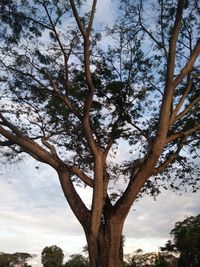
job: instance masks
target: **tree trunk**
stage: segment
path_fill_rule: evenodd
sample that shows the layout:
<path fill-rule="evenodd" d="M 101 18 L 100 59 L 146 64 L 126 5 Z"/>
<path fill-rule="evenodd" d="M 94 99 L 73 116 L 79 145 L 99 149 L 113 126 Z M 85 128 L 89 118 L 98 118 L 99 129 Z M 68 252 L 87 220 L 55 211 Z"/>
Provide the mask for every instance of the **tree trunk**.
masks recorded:
<path fill-rule="evenodd" d="M 123 246 L 122 231 L 123 225 L 118 223 L 108 222 L 110 223 L 102 223 L 100 229 L 99 233 L 97 238 L 94 238 L 91 233 L 86 233 L 87 243 L 88 241 L 88 247 L 90 262 L 90 266 L 93 267 L 122 267 L 123 265 Z"/>

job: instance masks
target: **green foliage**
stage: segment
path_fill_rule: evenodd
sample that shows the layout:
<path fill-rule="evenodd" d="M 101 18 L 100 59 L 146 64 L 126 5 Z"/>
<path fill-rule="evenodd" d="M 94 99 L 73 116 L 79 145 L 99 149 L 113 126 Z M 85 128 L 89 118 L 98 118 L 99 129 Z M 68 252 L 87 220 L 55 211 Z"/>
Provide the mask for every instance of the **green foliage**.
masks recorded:
<path fill-rule="evenodd" d="M 153 252 L 145 253 L 140 249 L 138 249 L 132 254 L 126 255 L 126 261 L 125 266 L 128 267 L 169 267 L 174 266 L 175 263 L 176 265 L 177 260 L 173 253 L 168 252 L 164 252 L 154 253 Z"/>
<path fill-rule="evenodd" d="M 200 266 L 200 215 L 196 215 L 198 216 L 192 216 L 180 222 L 176 222 L 174 229 L 170 232 L 173 237 L 175 246 L 180 253 L 180 256 L 178 266 L 184 267 L 189 266 L 196 267 Z"/>
<path fill-rule="evenodd" d="M 174 253 L 179 254 L 178 265 L 176 266 L 181 267 L 188 267 L 186 266 L 196 267 L 200 265 L 200 215 L 196 215 L 198 216 L 192 216 L 182 221 L 176 223 L 174 228 L 173 228 L 171 232 L 171 236 L 173 237 L 173 241 L 169 240 L 164 247 L 161 248 L 162 251 L 169 251 Z"/>
<path fill-rule="evenodd" d="M 80 254 L 72 254 L 74 255 L 70 255 L 70 257 L 68 261 L 62 266 L 64 267 L 89 267 L 89 263 L 87 259 L 83 256 Z"/>
<path fill-rule="evenodd" d="M 62 249 L 56 246 L 56 245 L 52 245 L 54 246 L 46 247 L 44 248 L 41 255 L 41 260 L 44 267 L 61 267 L 63 263 L 64 255 Z"/>
<path fill-rule="evenodd" d="M 23 267 L 29 267 L 31 266 L 27 264 L 27 261 L 33 257 L 33 256 L 28 253 L 22 253 L 18 252 L 13 254 L 4 253 L 0 252 L 0 267 L 8 267 L 8 266 L 12 267 L 16 266 Z"/>
<path fill-rule="evenodd" d="M 7 256 L 9 255 L 1 252 L 0 255 L 0 267 L 8 267 L 10 264 L 10 258 Z"/>
<path fill-rule="evenodd" d="M 39 139 L 40 135 L 50 138 L 50 142 L 58 149 L 63 161 L 81 167 L 83 171 L 87 172 L 93 168 L 94 164 L 93 156 L 90 151 L 82 127 L 81 119 L 83 115 L 88 87 L 85 74 L 83 50 L 81 36 L 73 19 L 69 3 L 65 1 L 16 1 L 10 0 L 0 2 L 1 77 L 2 97 L 11 101 L 12 105 L 2 106 L 0 111 L 6 116 L 12 115 L 12 122 L 23 132 L 32 138 Z M 132 2 L 125 0 L 121 2 L 118 22 L 111 28 L 101 34 L 94 29 L 91 34 L 90 43 L 91 76 L 95 89 L 95 93 L 90 112 L 90 125 L 93 132 L 95 141 L 102 150 L 106 148 L 109 141 L 113 139 L 111 156 L 115 155 L 122 139 L 130 148 L 127 157 L 130 161 L 125 160 L 117 163 L 112 159 L 107 162 L 111 177 L 116 178 L 122 175 L 127 182 L 134 167 L 139 160 L 148 154 L 156 137 L 161 101 L 165 90 L 167 59 L 167 49 L 174 20 L 176 8 L 176 1 L 167 2 L 154 0 L 146 3 L 140 1 Z M 199 168 L 191 158 L 182 154 L 173 161 L 163 173 L 148 181 L 142 191 L 156 196 L 160 191 L 160 187 L 169 188 L 175 191 L 189 184 L 194 191 L 198 189 L 198 182 Z M 199 4 L 193 0 L 185 3 L 184 18 L 178 38 L 177 47 L 176 74 L 187 61 L 198 38 L 200 29 L 198 21 Z M 199 96 L 199 68 L 198 63 L 177 87 L 172 104 L 177 105 L 189 80 L 193 80 L 191 89 L 184 103 L 182 110 Z M 157 165 L 161 165 L 165 161 L 183 144 L 188 152 L 195 158 L 199 146 L 198 131 L 188 136 L 166 145 Z M 199 107 L 195 105 L 188 113 L 176 121 L 171 127 L 168 133 L 169 137 L 177 132 L 184 132 L 194 127 L 199 121 Z M 88 23 L 89 13 L 85 12 L 84 1 L 78 1 L 77 5 L 84 26 Z M 102 48 L 102 38 L 108 38 L 116 41 L 110 41 Z M 148 12 L 156 14 L 146 19 Z M 73 111 L 68 107 L 69 100 Z"/>

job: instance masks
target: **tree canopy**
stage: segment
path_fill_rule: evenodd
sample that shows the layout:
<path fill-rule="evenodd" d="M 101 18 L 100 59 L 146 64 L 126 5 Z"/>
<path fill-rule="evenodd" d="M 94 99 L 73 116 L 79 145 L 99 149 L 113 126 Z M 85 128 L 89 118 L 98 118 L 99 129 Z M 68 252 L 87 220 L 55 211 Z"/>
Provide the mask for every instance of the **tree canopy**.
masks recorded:
<path fill-rule="evenodd" d="M 126 255 L 126 259 L 125 263 L 124 263 L 126 267 L 170 267 L 174 267 L 176 266 L 177 258 L 174 254 L 168 251 L 162 251 L 157 253 L 155 252 L 150 252 L 146 253 L 142 251 L 144 250 L 139 249 L 130 254 Z"/>
<path fill-rule="evenodd" d="M 42 250 L 41 257 L 41 261 L 44 267 L 61 267 L 63 264 L 64 255 L 62 249 L 58 247 L 55 245 L 47 247 L 46 247 Z"/>
<path fill-rule="evenodd" d="M 8 266 L 12 267 L 16 266 L 23 267 L 30 267 L 30 265 L 26 262 L 35 256 L 28 253 L 17 252 L 12 254 L 8 253 L 6 253 L 0 252 L 0 267 L 8 267 Z"/>
<path fill-rule="evenodd" d="M 109 27 L 98 22 L 98 1 L 32 0 L 2 0 L 0 4 L 0 137 L 1 154 L 11 159 L 28 154 L 37 160 L 47 164 L 56 170 L 65 196 L 75 215 L 83 227 L 88 244 L 91 266 L 122 266 L 122 230 L 125 219 L 134 201 L 145 192 L 154 196 L 159 193 L 162 186 L 176 191 L 189 185 L 195 192 L 199 187 L 199 171 L 198 161 L 199 137 L 200 64 L 199 60 L 200 46 L 200 28 L 199 24 L 200 10 L 199 1 L 174 0 L 168 1 L 159 0 L 139 1 L 118 1 L 111 3 L 117 11 L 114 23 Z M 93 192 L 90 208 L 86 206 L 75 189 L 77 183 L 91 187 Z"/>
<path fill-rule="evenodd" d="M 89 265 L 88 261 L 85 257 L 80 254 L 72 254 L 74 255 L 70 255 L 70 257 L 68 261 L 62 266 L 66 267 L 88 267 Z"/>
<path fill-rule="evenodd" d="M 178 263 L 178 267 L 185 267 L 189 266 L 196 267 L 200 265 L 200 215 L 196 215 L 198 216 L 193 216 L 189 217 L 182 221 L 177 222 L 171 232 L 171 236 L 173 237 L 173 241 L 169 240 L 166 244 L 162 249 L 163 250 L 173 251 L 181 253 L 180 254 L 180 255 Z"/>

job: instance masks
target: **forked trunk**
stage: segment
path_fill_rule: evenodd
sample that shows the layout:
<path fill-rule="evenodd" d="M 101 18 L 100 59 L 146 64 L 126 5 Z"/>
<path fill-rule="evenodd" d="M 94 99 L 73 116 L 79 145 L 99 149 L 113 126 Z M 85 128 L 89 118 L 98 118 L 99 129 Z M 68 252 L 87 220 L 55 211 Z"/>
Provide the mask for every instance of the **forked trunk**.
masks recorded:
<path fill-rule="evenodd" d="M 122 267 L 123 265 L 123 249 L 122 230 L 122 226 L 121 224 L 117 224 L 109 223 L 108 224 L 102 223 L 99 233 L 97 238 L 94 238 L 91 234 L 87 233 L 86 234 L 88 244 L 88 248 L 90 261 L 90 266 L 93 267 Z"/>

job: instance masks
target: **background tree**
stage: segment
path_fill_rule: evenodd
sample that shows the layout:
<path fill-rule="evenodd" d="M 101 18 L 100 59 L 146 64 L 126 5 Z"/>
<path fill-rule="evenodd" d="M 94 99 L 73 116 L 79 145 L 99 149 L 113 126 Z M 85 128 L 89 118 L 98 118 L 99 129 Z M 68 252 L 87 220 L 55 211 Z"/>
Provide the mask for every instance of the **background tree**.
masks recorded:
<path fill-rule="evenodd" d="M 177 222 L 171 232 L 171 234 L 173 238 L 173 242 L 169 241 L 168 241 L 166 245 L 162 250 L 175 251 L 180 253 L 180 256 L 178 262 L 178 267 L 187 267 L 189 266 L 196 267 L 200 265 L 200 215 L 196 215 L 198 216 L 192 216 L 180 222 Z"/>
<path fill-rule="evenodd" d="M 28 253 L 24 253 L 18 252 L 12 254 L 6 253 L 1 252 L 0 255 L 0 267 L 8 267 L 8 266 L 12 267 L 16 266 L 23 267 L 30 267 L 30 265 L 26 262 L 35 256 Z"/>
<path fill-rule="evenodd" d="M 177 256 L 172 253 L 168 251 L 162 251 L 157 253 L 153 252 L 144 253 L 141 249 L 138 249 L 131 254 L 125 255 L 126 261 L 124 266 L 131 267 L 143 267 L 141 266 L 148 267 L 173 267 L 177 266 Z"/>
<path fill-rule="evenodd" d="M 188 185 L 195 191 L 198 187 L 199 166 L 194 166 L 197 162 L 199 142 L 199 62 L 198 58 L 200 50 L 199 31 L 199 18 L 200 12 L 199 1 L 194 0 L 150 1 L 121 1 L 118 22 L 105 34 L 100 25 L 103 39 L 94 23 L 97 0 L 93 0 L 91 6 L 84 1 L 62 0 L 7 1 L 3 0 L 0 4 L 0 65 L 1 69 L 0 76 L 1 89 L 0 100 L 0 137 L 1 153 L 8 158 L 28 154 L 40 162 L 48 164 L 56 170 L 65 196 L 72 210 L 84 229 L 87 241 L 91 266 L 121 267 L 123 260 L 123 247 L 122 232 L 125 219 L 134 201 L 145 192 L 154 196 L 159 193 L 161 186 L 178 190 Z M 92 190 L 92 202 L 88 208 L 76 190 L 76 183 L 89 185 Z M 117 161 L 116 154 L 121 145 L 128 150 L 126 157 Z M 107 49 L 102 41 L 107 38 L 109 41 Z"/>
<path fill-rule="evenodd" d="M 10 265 L 10 260 L 7 254 L 6 253 L 2 253 L 1 251 L 0 256 L 0 267 L 6 267 Z"/>
<path fill-rule="evenodd" d="M 63 264 L 64 255 L 62 249 L 56 246 L 56 245 L 52 245 L 54 246 L 46 247 L 44 248 L 41 254 L 41 261 L 44 267 L 61 267 Z"/>
<path fill-rule="evenodd" d="M 62 266 L 66 267 L 87 267 L 89 266 L 89 262 L 88 261 L 83 255 L 79 254 L 72 254 L 74 255 L 70 255 L 70 257 L 68 261 Z"/>

